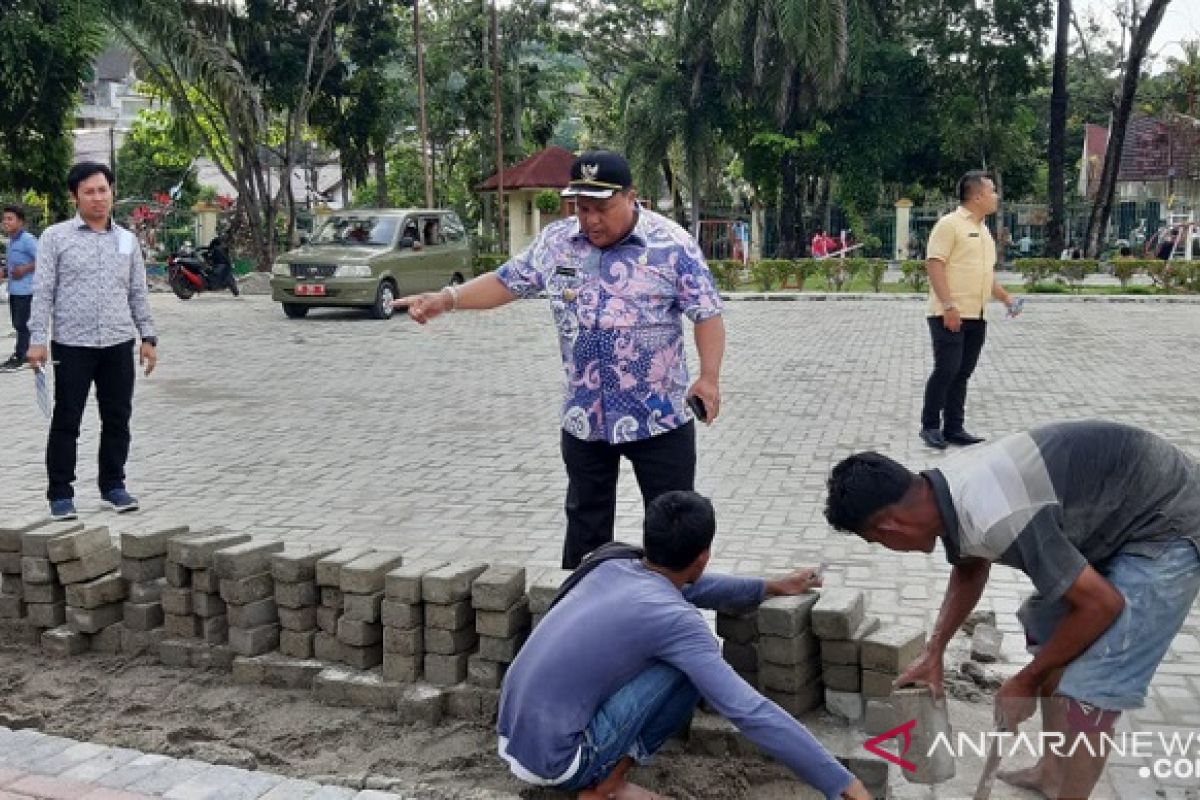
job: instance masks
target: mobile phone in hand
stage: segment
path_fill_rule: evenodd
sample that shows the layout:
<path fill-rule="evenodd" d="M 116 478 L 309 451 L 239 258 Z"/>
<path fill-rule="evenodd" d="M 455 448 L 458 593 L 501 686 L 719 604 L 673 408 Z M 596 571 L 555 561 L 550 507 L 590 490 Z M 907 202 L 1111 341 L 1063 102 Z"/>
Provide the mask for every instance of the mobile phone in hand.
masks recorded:
<path fill-rule="evenodd" d="M 698 420 L 702 422 L 707 422 L 707 415 L 706 408 L 702 399 L 696 395 L 687 395 L 686 402 L 689 408 Z"/>

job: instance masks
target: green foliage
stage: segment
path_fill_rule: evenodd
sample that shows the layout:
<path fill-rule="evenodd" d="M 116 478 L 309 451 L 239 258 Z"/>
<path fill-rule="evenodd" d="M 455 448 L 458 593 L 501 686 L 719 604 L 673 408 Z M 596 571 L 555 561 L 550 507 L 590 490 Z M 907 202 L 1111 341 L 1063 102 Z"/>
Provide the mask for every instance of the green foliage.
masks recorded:
<path fill-rule="evenodd" d="M 473 273 L 476 277 L 493 271 L 497 269 L 509 259 L 508 254 L 480 253 L 475 255 L 473 263 Z"/>
<path fill-rule="evenodd" d="M 148 199 L 157 194 L 165 194 L 178 185 L 181 191 L 175 203 L 179 208 L 190 208 L 197 201 L 200 188 L 191 169 L 193 152 L 186 145 L 181 146 L 175 136 L 175 130 L 167 112 L 161 109 L 153 109 L 140 112 L 117 155 L 117 194 L 122 199 Z"/>
<path fill-rule="evenodd" d="M 1172 261 L 1154 260 L 1143 262 L 1147 264 L 1146 271 L 1158 292 L 1166 294 L 1174 293 L 1181 290 L 1192 291 L 1200 291 L 1200 262 Z"/>
<path fill-rule="evenodd" d="M 819 273 L 821 268 L 819 260 L 810 258 L 791 259 L 790 264 L 789 276 L 795 280 L 798 290 L 802 290 L 809 279 Z"/>
<path fill-rule="evenodd" d="M 1024 275 L 1026 284 L 1032 292 L 1036 286 L 1046 282 L 1059 271 L 1060 260 L 1048 258 L 1032 258 L 1028 259 L 1018 259 L 1013 262 L 1013 268 Z"/>
<path fill-rule="evenodd" d="M 826 281 L 827 286 L 830 291 L 841 292 L 853 277 L 852 267 L 859 259 L 826 258 L 820 261 L 821 269 Z"/>
<path fill-rule="evenodd" d="M 858 273 L 866 276 L 871 284 L 873 291 L 877 293 L 882 291 L 883 280 L 887 267 L 887 262 L 881 259 L 875 258 L 867 259 L 855 259 L 863 263 L 857 269 Z"/>
<path fill-rule="evenodd" d="M 536 194 L 534 202 L 539 211 L 544 214 L 557 214 L 562 206 L 562 199 L 558 192 L 551 190 L 545 190 Z"/>
<path fill-rule="evenodd" d="M 1097 271 L 1099 267 L 1099 261 L 1090 259 L 1060 260 L 1057 274 L 1068 283 L 1072 290 L 1077 293 L 1081 290 L 1084 279 L 1089 275 Z"/>
<path fill-rule="evenodd" d="M 901 270 L 903 274 L 903 280 L 911 287 L 914 292 L 926 292 L 928 281 L 928 277 L 926 269 L 926 262 L 922 260 L 906 260 L 901 263 Z"/>
<path fill-rule="evenodd" d="M 771 291 L 781 278 L 779 265 L 789 263 L 775 260 L 761 260 L 750 265 L 750 272 L 759 290 L 764 292 Z"/>
<path fill-rule="evenodd" d="M 1024 275 L 1027 286 L 1033 291 L 1039 291 L 1034 287 L 1050 285 L 1047 282 L 1054 277 L 1067 284 L 1071 290 L 1077 292 L 1082 289 L 1082 284 L 1087 275 L 1099 270 L 1099 261 L 1088 259 L 1029 258 L 1031 259 L 1018 259 L 1013 262 L 1014 269 Z"/>
<path fill-rule="evenodd" d="M 725 291 L 736 291 L 740 284 L 743 265 L 740 261 L 732 260 L 709 260 L 708 265 L 720 290 Z"/>
<path fill-rule="evenodd" d="M 1139 273 L 1146 272 L 1157 263 L 1157 260 L 1127 259 L 1118 258 L 1111 262 L 1113 275 L 1118 279 L 1123 289 L 1128 287 L 1133 277 Z"/>

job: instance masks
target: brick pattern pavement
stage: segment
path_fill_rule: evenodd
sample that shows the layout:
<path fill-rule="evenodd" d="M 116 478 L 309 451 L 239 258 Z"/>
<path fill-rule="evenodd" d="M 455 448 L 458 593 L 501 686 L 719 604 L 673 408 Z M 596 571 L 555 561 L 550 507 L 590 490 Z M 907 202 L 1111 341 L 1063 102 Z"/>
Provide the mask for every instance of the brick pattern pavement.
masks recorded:
<path fill-rule="evenodd" d="M 423 329 L 403 318 L 377 323 L 354 312 L 320 311 L 301 321 L 289 321 L 265 298 L 202 297 L 186 303 L 158 294 L 152 303 L 162 334 L 160 369 L 137 387 L 129 486 L 144 502 L 141 513 L 120 517 L 100 509 L 94 487 L 97 416 L 89 410 L 81 439 L 77 500 L 84 522 L 118 531 L 179 519 L 293 541 L 398 548 L 410 557 L 480 557 L 492 561 L 556 566 L 561 548 L 565 480 L 558 452 L 559 371 L 550 313 L 544 301 L 527 301 L 487 313 L 451 315 Z M 944 457 L 922 447 L 916 436 L 923 384 L 931 363 L 922 301 L 730 302 L 722 417 L 699 433 L 698 489 L 714 498 L 721 523 L 713 567 L 743 573 L 776 572 L 829 559 L 828 584 L 864 589 L 869 612 L 884 620 L 930 625 L 949 571 L 941 554 L 891 554 L 829 531 L 822 518 L 823 483 L 830 465 L 855 449 L 878 449 L 921 469 Z M 1200 457 L 1200 307 L 1190 303 L 1045 302 L 1035 296 L 1017 321 L 994 321 L 968 401 L 968 428 L 991 437 L 1053 419 L 1104 417 L 1149 427 Z M 6 475 L 0 515 L 43 512 L 45 423 L 34 404 L 32 376 L 26 371 L 0 377 Z M 1160 670 L 1140 724 L 1200 727 L 1200 614 L 1194 610 Z M 1030 583 L 1015 571 L 997 569 L 981 605 L 996 610 L 1009 662 L 1022 658 L 1014 611 Z M 639 536 L 640 496 L 626 466 L 619 495 L 618 536 L 635 541 Z"/>

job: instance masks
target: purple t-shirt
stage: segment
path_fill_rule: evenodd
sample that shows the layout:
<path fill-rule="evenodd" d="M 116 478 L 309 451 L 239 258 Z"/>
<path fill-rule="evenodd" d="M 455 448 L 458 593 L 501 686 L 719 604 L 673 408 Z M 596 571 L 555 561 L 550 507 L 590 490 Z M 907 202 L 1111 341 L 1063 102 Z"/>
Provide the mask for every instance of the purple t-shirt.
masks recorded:
<path fill-rule="evenodd" d="M 853 776 L 795 719 L 751 687 L 723 660 L 717 641 L 697 607 L 739 612 L 757 607 L 765 595 L 763 580 L 708 574 L 681 593 L 669 580 L 635 560 L 616 559 L 597 566 L 541 621 L 511 666 L 502 687 L 497 730 L 507 741 L 506 753 L 533 775 L 553 779 L 568 770 L 582 742 L 583 732 L 601 705 L 617 690 L 657 662 L 665 662 L 685 673 L 714 709 L 735 724 L 755 744 L 832 799 L 849 787 Z"/>

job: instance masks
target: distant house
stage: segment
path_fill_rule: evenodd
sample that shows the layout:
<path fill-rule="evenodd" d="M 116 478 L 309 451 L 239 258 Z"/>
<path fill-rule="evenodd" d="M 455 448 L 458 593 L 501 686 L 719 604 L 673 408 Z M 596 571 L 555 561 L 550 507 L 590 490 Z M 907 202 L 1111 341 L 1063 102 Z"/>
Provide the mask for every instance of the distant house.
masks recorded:
<path fill-rule="evenodd" d="M 506 220 L 508 229 L 507 252 L 517 254 L 527 247 L 545 226 L 570 214 L 570 205 L 562 199 L 557 211 L 549 214 L 540 210 L 535 201 L 536 195 L 547 190 L 557 192 L 566 187 L 570 177 L 570 167 L 576 156 L 564 148 L 551 146 L 502 171 Z M 499 175 L 493 175 L 476 188 L 480 193 L 496 193 L 499 189 Z"/>
<path fill-rule="evenodd" d="M 1129 122 L 1118 171 L 1116 198 L 1118 202 L 1157 202 L 1164 210 L 1171 206 L 1176 210 L 1200 210 L 1200 120 L 1183 114 L 1169 113 L 1159 117 L 1135 116 Z M 1081 196 L 1094 199 L 1100 180 L 1108 138 L 1108 128 L 1088 124 L 1085 129 L 1084 146 L 1078 189 Z"/>
<path fill-rule="evenodd" d="M 93 64 L 91 79 L 82 85 L 80 103 L 75 112 L 74 146 L 75 160 L 91 160 L 110 164 L 112 154 L 119 150 L 138 113 L 153 106 L 156 102 L 149 96 L 137 91 L 133 54 L 117 45 L 104 50 Z"/>

